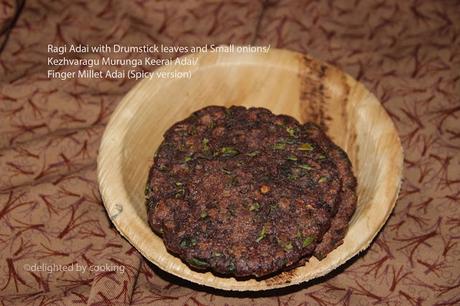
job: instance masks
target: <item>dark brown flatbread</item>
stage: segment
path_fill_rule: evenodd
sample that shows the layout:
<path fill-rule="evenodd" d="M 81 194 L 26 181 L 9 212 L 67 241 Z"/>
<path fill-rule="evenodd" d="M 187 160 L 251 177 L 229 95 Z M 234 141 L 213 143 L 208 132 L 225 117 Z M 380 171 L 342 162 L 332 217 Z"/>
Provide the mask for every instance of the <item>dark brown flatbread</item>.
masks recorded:
<path fill-rule="evenodd" d="M 211 106 L 197 111 L 186 119 L 173 125 L 164 135 L 164 139 L 157 152 L 150 172 L 146 190 L 149 223 L 154 231 L 162 236 L 167 249 L 194 268 L 237 277 L 252 276 L 265 276 L 295 265 L 313 255 L 323 255 L 343 239 L 351 213 L 354 209 L 350 176 L 354 179 L 346 157 L 318 128 L 312 125 L 301 126 L 293 117 L 272 114 L 269 110 L 261 108 L 225 107 Z"/>
<path fill-rule="evenodd" d="M 311 137 L 325 150 L 336 165 L 342 185 L 337 202 L 337 211 L 332 220 L 331 226 L 323 237 L 321 242 L 316 248 L 314 254 L 317 258 L 321 259 L 341 244 L 348 228 L 348 224 L 356 208 L 357 197 L 356 192 L 357 181 L 352 171 L 352 165 L 346 153 L 339 147 L 333 143 L 317 125 L 311 123 L 307 123 L 303 127 L 307 134 Z"/>

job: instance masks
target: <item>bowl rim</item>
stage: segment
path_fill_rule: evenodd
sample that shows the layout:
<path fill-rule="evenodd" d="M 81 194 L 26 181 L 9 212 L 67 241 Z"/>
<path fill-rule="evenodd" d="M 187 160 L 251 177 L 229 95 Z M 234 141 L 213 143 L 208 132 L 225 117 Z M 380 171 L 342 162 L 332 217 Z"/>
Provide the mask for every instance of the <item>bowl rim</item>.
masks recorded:
<path fill-rule="evenodd" d="M 372 233 L 369 240 L 358 249 L 348 253 L 343 257 L 311 277 L 304 279 L 297 279 L 288 283 L 273 283 L 269 286 L 264 282 L 255 281 L 257 286 L 248 286 L 247 281 L 240 281 L 231 276 L 224 279 L 233 279 L 238 286 L 232 285 L 224 286 L 202 281 L 202 278 L 190 277 L 196 273 L 203 274 L 203 272 L 197 272 L 190 270 L 192 274 L 184 275 L 163 265 L 155 256 L 147 253 L 141 241 L 131 234 L 141 230 L 136 222 L 143 222 L 140 217 L 135 214 L 128 215 L 123 212 L 124 218 L 117 218 L 127 206 L 119 204 L 125 201 L 129 202 L 129 194 L 124 188 L 123 182 L 111 181 L 109 185 L 104 183 L 110 179 L 106 174 L 106 167 L 121 171 L 117 164 L 121 159 L 117 157 L 109 161 L 105 157 L 112 148 L 122 145 L 121 141 L 125 135 L 113 135 L 113 126 L 121 121 L 127 125 L 130 121 L 129 114 L 124 113 L 131 100 L 143 83 L 149 81 L 145 79 L 137 83 L 121 100 L 112 114 L 102 136 L 97 159 L 97 175 L 99 188 L 103 203 L 110 219 L 119 233 L 148 260 L 164 271 L 171 274 L 197 284 L 224 290 L 241 291 L 257 291 L 268 290 L 290 286 L 306 282 L 325 275 L 366 249 L 371 243 L 387 221 L 395 205 L 400 190 L 403 167 L 403 150 L 399 136 L 393 122 L 376 97 L 362 84 L 346 73 L 340 70 L 347 80 L 356 86 L 360 86 L 369 94 L 366 98 L 372 107 L 381 108 L 383 119 L 390 128 L 387 132 L 395 139 L 398 148 L 391 157 L 393 177 L 390 186 L 392 193 L 388 199 L 388 210 L 381 220 L 376 231 Z M 306 56 L 303 54 L 293 51 L 271 48 L 269 52 L 273 55 L 281 54 L 293 56 Z M 114 188 L 123 188 L 124 199 L 113 198 L 111 193 L 107 186 Z M 177 67 L 173 65 L 159 67 L 158 71 L 169 71 Z M 206 57 L 206 53 L 187 54 L 183 57 Z M 332 68 L 336 68 L 313 57 L 313 60 Z M 219 279 L 223 278 L 213 275 Z M 131 220 L 126 220 L 127 216 Z M 313 256 L 311 260 L 316 260 Z"/>

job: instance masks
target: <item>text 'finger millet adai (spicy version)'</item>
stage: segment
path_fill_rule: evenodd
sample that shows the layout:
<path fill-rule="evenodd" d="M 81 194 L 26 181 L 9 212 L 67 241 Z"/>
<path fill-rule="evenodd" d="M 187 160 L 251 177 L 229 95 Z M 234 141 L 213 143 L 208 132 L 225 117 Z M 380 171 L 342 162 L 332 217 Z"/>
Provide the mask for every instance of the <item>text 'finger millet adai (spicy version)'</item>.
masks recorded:
<path fill-rule="evenodd" d="M 177 256 L 194 269 L 213 272 L 218 275 L 241 277 L 261 277 L 303 265 L 312 256 L 321 259 L 342 243 L 350 220 L 356 208 L 356 181 L 347 154 L 331 141 L 317 125 L 311 123 L 301 124 L 294 118 L 284 115 L 275 115 L 265 108 L 257 108 L 209 106 L 200 110 L 169 128 L 164 135 L 164 139 L 156 152 L 146 188 L 149 223 L 155 233 L 161 236 L 169 252 Z"/>

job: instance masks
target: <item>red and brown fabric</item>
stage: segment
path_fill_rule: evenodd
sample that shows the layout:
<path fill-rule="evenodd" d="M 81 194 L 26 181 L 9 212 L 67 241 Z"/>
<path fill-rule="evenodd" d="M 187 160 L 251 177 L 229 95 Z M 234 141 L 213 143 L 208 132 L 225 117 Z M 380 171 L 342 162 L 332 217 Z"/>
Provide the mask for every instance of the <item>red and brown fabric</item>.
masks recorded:
<path fill-rule="evenodd" d="M 3 305 L 331 305 L 460 305 L 460 3 L 454 0 L 436 1 L 372 1 L 354 0 L 332 1 L 251 1 L 247 0 L 207 1 L 87 1 L 1 0 L 0 6 L 0 299 Z M 260 293 L 230 293 L 197 286 L 171 276 L 148 263 L 111 225 L 100 199 L 95 171 L 98 146 L 107 120 L 121 98 L 137 82 L 126 79 L 50 79 L 47 75 L 48 44 L 61 45 L 80 43 L 94 45 L 103 43 L 130 45 L 155 44 L 173 45 L 236 44 L 268 45 L 307 53 L 340 67 L 364 83 L 380 100 L 396 124 L 405 150 L 404 180 L 397 206 L 386 225 L 367 251 L 323 278 L 291 288 Z M 96 266 L 111 265 L 124 266 L 124 272 L 32 271 L 27 268 L 35 264 Z M 90 58 L 99 55 L 87 53 L 73 56 Z M 62 71 L 79 69 L 65 66 Z M 143 55 L 120 54 L 129 57 Z"/>

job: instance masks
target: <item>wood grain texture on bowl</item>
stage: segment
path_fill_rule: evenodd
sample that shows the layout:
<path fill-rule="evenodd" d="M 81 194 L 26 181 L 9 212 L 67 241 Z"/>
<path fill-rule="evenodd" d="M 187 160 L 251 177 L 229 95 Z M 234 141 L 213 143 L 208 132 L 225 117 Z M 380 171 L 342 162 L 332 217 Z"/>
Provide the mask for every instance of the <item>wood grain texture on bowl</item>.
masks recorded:
<path fill-rule="evenodd" d="M 192 78 L 160 79 L 146 79 L 138 83 L 122 100 L 113 114 L 102 139 L 98 159 L 98 179 L 104 204 L 113 223 L 121 234 L 149 260 L 162 269 L 174 275 L 199 284 L 226 290 L 252 291 L 279 288 L 307 281 L 326 274 L 369 246 L 391 213 L 398 195 L 401 179 L 403 156 L 399 138 L 391 120 L 377 99 L 360 83 L 338 69 L 305 55 L 289 51 L 272 49 L 269 53 L 207 53 L 186 55 L 198 59 L 197 66 L 166 66 L 159 69 L 166 72 L 179 71 L 192 71 Z M 160 237 L 154 234 L 148 225 L 144 196 L 144 188 L 155 150 L 161 142 L 163 133 L 174 123 L 187 117 L 194 111 L 208 105 L 237 105 L 266 107 L 276 114 L 287 114 L 303 122 L 312 121 L 321 125 L 334 142 L 346 151 L 352 162 L 354 172 L 358 180 L 358 204 L 343 244 L 320 261 L 312 257 L 305 265 L 263 280 L 238 280 L 192 270 L 178 258 L 168 253 Z"/>

